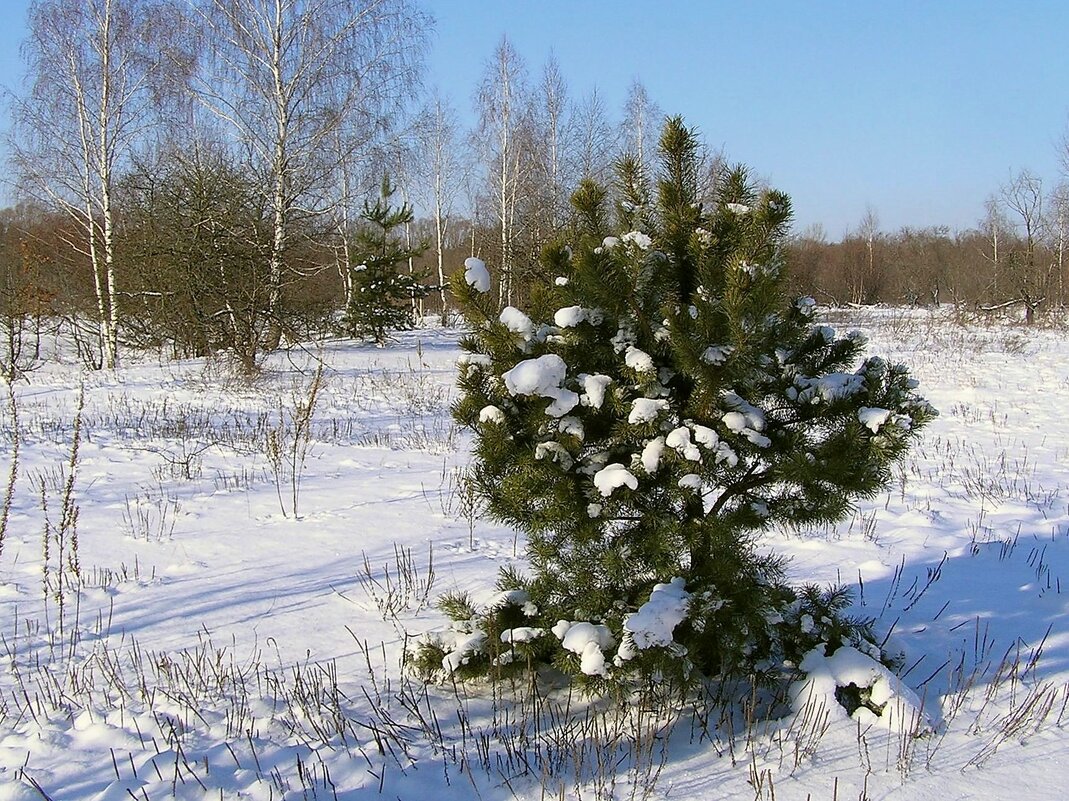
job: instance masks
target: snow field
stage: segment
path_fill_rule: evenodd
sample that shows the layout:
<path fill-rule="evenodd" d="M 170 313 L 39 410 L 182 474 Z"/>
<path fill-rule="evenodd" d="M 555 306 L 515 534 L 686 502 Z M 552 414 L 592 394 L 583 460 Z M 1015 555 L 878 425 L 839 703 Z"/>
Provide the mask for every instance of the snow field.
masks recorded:
<path fill-rule="evenodd" d="M 871 352 L 910 364 L 927 398 L 941 411 L 886 493 L 860 505 L 853 517 L 823 531 L 769 531 L 761 545 L 790 556 L 796 580 L 853 585 L 856 613 L 877 618 L 877 631 L 905 655 L 900 677 L 867 675 L 865 661 L 810 655 L 814 681 L 765 697 L 740 686 L 709 688 L 716 698 L 684 709 L 665 707 L 653 693 L 623 705 L 581 699 L 560 688 L 425 687 L 404 673 L 404 645 L 445 622 L 432 601 L 452 589 L 489 603 L 499 565 L 522 562 L 523 542 L 485 519 L 460 482 L 468 442 L 448 418 L 456 361 L 455 332 L 431 329 L 406 334 L 385 350 L 340 343 L 275 355 L 262 376 L 246 383 L 205 362 L 134 362 L 113 373 L 82 374 L 73 364 L 52 362 L 15 387 L 21 439 L 18 472 L 0 563 L 0 799 L 160 799 L 559 798 L 1046 798 L 1069 777 L 1069 574 L 1069 352 L 1062 332 L 964 326 L 928 312 L 873 310 L 827 321 L 868 333 Z M 645 639 L 663 640 L 683 593 L 666 589 L 632 623 Z M 864 708 L 848 718 L 835 701 L 838 684 L 852 680 L 875 707 L 895 707 L 894 720 Z M 565 392 L 594 394 L 539 371 L 518 389 L 558 402 Z M 578 657 L 601 671 L 603 632 L 568 627 Z M 8 410 L 0 422 L 0 482 L 9 474 L 14 427 Z M 85 382 L 74 490 L 66 493 L 79 391 Z M 306 430 L 299 425 L 320 361 L 325 366 Z M 598 485 L 605 495 L 628 478 L 621 464 Z M 76 523 L 63 527 L 64 497 Z"/>

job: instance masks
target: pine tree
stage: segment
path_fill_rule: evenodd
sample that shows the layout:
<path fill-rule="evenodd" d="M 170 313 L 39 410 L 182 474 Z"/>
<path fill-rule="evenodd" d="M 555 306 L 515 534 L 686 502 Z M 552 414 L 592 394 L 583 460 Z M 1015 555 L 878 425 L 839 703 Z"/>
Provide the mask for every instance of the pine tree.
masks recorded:
<path fill-rule="evenodd" d="M 849 593 L 788 586 L 782 560 L 756 552 L 753 537 L 770 526 L 803 526 L 840 520 L 858 498 L 871 497 L 888 484 L 893 465 L 935 412 L 916 392 L 905 368 L 874 357 L 862 359 L 865 338 L 815 324 L 813 299 L 785 297 L 783 246 L 792 214 L 788 196 L 776 191 L 757 192 L 741 167 L 726 176 L 713 209 L 698 204 L 698 140 L 679 118 L 668 120 L 660 144 L 661 173 L 653 198 L 636 159 L 622 163 L 612 232 L 609 193 L 587 182 L 572 197 L 578 222 L 564 245 L 545 250 L 544 266 L 560 277 L 533 300 L 529 314 L 510 307 L 497 315 L 489 295 L 485 265 L 471 258 L 453 286 L 472 333 L 465 340 L 455 418 L 475 432 L 471 485 L 493 517 L 526 534 L 529 574 L 505 569 L 499 579 L 500 597 L 480 611 L 465 597 L 448 597 L 441 606 L 455 621 L 452 631 L 425 643 L 419 661 L 428 672 L 443 668 L 457 676 L 495 675 L 548 662 L 589 684 L 625 686 L 648 680 L 681 688 L 697 678 L 760 673 L 775 674 L 816 646 L 852 644 L 879 658 L 866 625 L 843 615 Z"/>
<path fill-rule="evenodd" d="M 427 246 L 421 243 L 415 247 L 405 247 L 396 235 L 397 230 L 414 219 L 413 212 L 408 203 L 396 208 L 389 203 L 394 191 L 388 178 L 384 178 L 379 196 L 373 203 L 365 202 L 361 216 L 362 224 L 357 233 L 353 249 L 355 260 L 351 275 L 352 291 L 342 321 L 343 334 L 354 338 L 371 339 L 378 345 L 384 344 L 390 331 L 409 329 L 413 326 L 412 301 L 428 294 L 428 288 L 421 283 L 421 274 L 400 272 L 399 266 L 422 255 Z"/>

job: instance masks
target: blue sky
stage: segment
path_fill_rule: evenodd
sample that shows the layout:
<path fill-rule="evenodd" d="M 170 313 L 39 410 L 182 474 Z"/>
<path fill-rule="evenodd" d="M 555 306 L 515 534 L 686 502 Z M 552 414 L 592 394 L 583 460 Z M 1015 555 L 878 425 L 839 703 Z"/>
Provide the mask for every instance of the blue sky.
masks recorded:
<path fill-rule="evenodd" d="M 1019 168 L 1031 168 L 1051 186 L 1060 178 L 1058 148 L 1069 117 L 1069 62 L 1064 41 L 1069 27 L 1069 3 L 1049 1 L 987 2 L 976 0 L 848 2 L 673 0 L 436 0 L 427 4 L 437 19 L 427 81 L 440 86 L 463 112 L 470 112 L 472 96 L 485 65 L 502 36 L 508 35 L 535 78 L 552 51 L 576 99 L 596 88 L 615 114 L 636 77 L 666 113 L 680 113 L 712 143 L 793 196 L 798 228 L 820 221 L 834 238 L 858 222 L 870 206 L 888 231 L 902 226 L 946 225 L 956 230 L 976 223 L 986 197 Z M 16 86 L 26 0 L 0 0 L 0 83 Z"/>

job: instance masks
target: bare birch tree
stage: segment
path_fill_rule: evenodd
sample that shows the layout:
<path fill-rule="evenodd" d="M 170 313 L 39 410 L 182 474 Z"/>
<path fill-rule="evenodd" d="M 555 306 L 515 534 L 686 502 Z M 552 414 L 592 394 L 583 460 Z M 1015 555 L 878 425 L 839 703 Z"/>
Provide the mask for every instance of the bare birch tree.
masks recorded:
<path fill-rule="evenodd" d="M 862 304 L 873 302 L 879 291 L 882 277 L 878 275 L 876 259 L 876 247 L 882 238 L 878 213 L 872 205 L 867 205 L 865 212 L 857 231 L 858 238 L 865 244 L 865 256 L 864 263 L 860 265 L 856 274 L 851 299 L 853 303 Z"/>
<path fill-rule="evenodd" d="M 32 195 L 64 211 L 75 222 L 78 235 L 68 242 L 89 264 L 93 275 L 101 366 L 111 369 L 117 364 L 121 306 L 115 263 L 115 222 L 114 193 L 117 176 L 157 119 L 154 113 L 168 86 L 175 83 L 174 67 L 184 60 L 169 57 L 168 52 L 180 39 L 174 5 L 137 0 L 37 0 L 29 8 L 29 33 L 22 49 L 31 83 L 27 94 L 14 102 L 13 153 L 24 186 Z"/>
<path fill-rule="evenodd" d="M 624 105 L 621 132 L 621 138 L 624 151 L 632 155 L 644 169 L 647 175 L 655 175 L 656 152 L 661 129 L 664 121 L 664 115 L 660 108 L 649 95 L 643 83 L 636 78 L 631 85 Z"/>
<path fill-rule="evenodd" d="M 514 289 L 515 242 L 518 222 L 517 209 L 527 161 L 524 151 L 524 129 L 529 120 L 529 103 L 525 64 L 507 38 L 503 38 L 486 67 L 476 100 L 479 117 L 478 141 L 482 146 L 492 198 L 492 212 L 500 249 L 499 298 L 502 305 L 512 304 Z"/>
<path fill-rule="evenodd" d="M 572 113 L 572 127 L 575 133 L 575 163 L 576 181 L 590 179 L 602 185 L 608 185 L 612 179 L 613 166 L 618 148 L 619 139 L 607 115 L 607 110 L 599 92 L 595 88 L 574 107 Z"/>
<path fill-rule="evenodd" d="M 325 214 L 337 199 L 338 165 L 358 159 L 373 138 L 381 136 L 394 125 L 419 77 L 430 18 L 408 0 L 201 0 L 201 13 L 211 58 L 197 90 L 204 105 L 228 124 L 257 171 L 264 176 L 272 214 L 272 244 L 269 257 L 268 326 L 263 342 L 267 349 L 277 348 L 285 326 L 284 289 L 293 267 L 287 262 L 296 225 L 309 215 Z"/>
<path fill-rule="evenodd" d="M 1057 304 L 1064 307 L 1066 301 L 1065 290 L 1065 276 L 1066 250 L 1069 245 L 1069 184 L 1063 181 L 1052 190 L 1047 202 L 1048 212 L 1046 222 L 1046 238 L 1053 257 L 1057 286 Z"/>
<path fill-rule="evenodd" d="M 462 146 L 457 112 L 439 91 L 435 90 L 423 110 L 419 130 L 419 156 L 417 163 L 421 171 L 419 183 L 422 193 L 423 204 L 430 212 L 433 220 L 434 236 L 431 246 L 435 255 L 442 322 L 448 320 L 448 296 L 445 266 L 445 251 L 457 200 L 464 189 L 465 179 L 470 168 Z"/>
<path fill-rule="evenodd" d="M 992 193 L 984 202 L 984 216 L 980 221 L 978 229 L 983 236 L 983 247 L 980 254 L 991 264 L 989 291 L 993 299 L 997 301 L 1001 300 L 999 283 L 1001 278 L 1002 266 L 1010 233 L 1010 224 L 998 197 Z"/>
<path fill-rule="evenodd" d="M 568 110 L 568 88 L 556 58 L 551 54 L 544 66 L 538 92 L 535 123 L 537 134 L 533 142 L 538 151 L 535 161 L 540 192 L 540 221 L 548 231 L 556 231 L 561 224 L 567 212 L 570 180 L 567 167 L 567 154 L 570 138 Z"/>

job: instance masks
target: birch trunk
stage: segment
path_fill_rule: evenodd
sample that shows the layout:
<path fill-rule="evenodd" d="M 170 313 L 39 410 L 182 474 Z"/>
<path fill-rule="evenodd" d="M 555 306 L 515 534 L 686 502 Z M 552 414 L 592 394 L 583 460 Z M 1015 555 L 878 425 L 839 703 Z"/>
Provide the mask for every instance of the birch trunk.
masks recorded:
<path fill-rule="evenodd" d="M 111 17 L 112 0 L 105 0 L 104 13 L 100 35 L 101 81 L 101 92 L 98 123 L 98 170 L 102 227 L 103 269 L 107 285 L 106 308 L 101 321 L 103 343 L 104 365 L 107 369 L 115 369 L 118 358 L 118 327 L 119 321 L 114 252 L 114 232 L 112 202 L 112 170 L 113 146 L 111 129 L 113 118 L 111 107 L 112 55 Z"/>
<path fill-rule="evenodd" d="M 273 230 L 268 276 L 268 325 L 264 345 L 267 350 L 274 350 L 279 347 L 282 335 L 282 298 L 285 251 L 287 243 L 288 177 L 288 160 L 289 114 L 287 93 L 283 75 L 283 31 L 284 21 L 282 0 L 275 0 L 275 17 L 271 43 L 271 69 L 273 81 L 273 98 L 276 130 L 272 168 L 273 192 L 272 196 Z"/>

